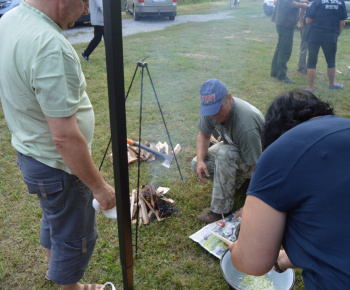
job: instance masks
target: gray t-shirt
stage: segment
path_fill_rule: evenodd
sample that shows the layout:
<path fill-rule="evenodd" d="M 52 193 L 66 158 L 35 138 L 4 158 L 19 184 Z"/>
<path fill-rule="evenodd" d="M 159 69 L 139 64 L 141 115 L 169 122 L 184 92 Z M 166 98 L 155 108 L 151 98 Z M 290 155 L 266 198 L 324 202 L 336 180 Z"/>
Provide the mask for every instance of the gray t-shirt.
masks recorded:
<path fill-rule="evenodd" d="M 262 152 L 261 136 L 264 123 L 264 117 L 258 109 L 247 102 L 238 98 L 234 97 L 234 102 L 230 118 L 226 124 L 219 123 L 209 116 L 201 117 L 198 126 L 199 130 L 205 134 L 212 134 L 215 128 L 220 134 L 223 140 L 224 144 L 229 144 L 234 145 L 240 149 L 243 155 L 244 160 L 249 165 L 257 164 L 256 163 Z"/>

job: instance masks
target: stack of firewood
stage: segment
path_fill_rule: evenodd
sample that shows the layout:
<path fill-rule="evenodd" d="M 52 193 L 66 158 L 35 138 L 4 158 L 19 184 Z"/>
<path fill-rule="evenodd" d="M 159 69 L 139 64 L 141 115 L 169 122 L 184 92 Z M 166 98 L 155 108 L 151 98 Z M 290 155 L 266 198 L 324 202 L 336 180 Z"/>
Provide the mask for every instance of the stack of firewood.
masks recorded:
<path fill-rule="evenodd" d="M 176 212 L 175 205 L 175 201 L 171 199 L 165 197 L 165 194 L 171 189 L 162 187 L 155 188 L 149 183 L 142 187 L 139 192 L 139 201 L 137 205 L 137 191 L 135 188 L 132 192 L 130 199 L 130 203 L 131 207 L 130 210 L 132 222 L 136 223 L 138 217 L 140 222 L 138 223 L 149 224 L 151 220 L 156 218 L 158 221 L 162 221 L 166 217 Z"/>
<path fill-rule="evenodd" d="M 144 145 L 152 149 L 161 153 L 173 155 L 179 153 L 181 149 L 181 145 L 177 144 L 174 148 L 174 152 L 171 150 L 169 150 L 169 146 L 165 141 L 164 143 L 158 142 L 158 143 L 154 145 L 153 143 L 148 142 L 144 142 Z M 137 162 L 139 147 L 137 146 L 132 146 L 128 144 L 127 145 L 128 164 L 131 164 Z M 140 161 L 144 161 L 151 162 L 155 160 L 156 156 L 153 154 L 143 149 L 140 149 Z M 113 154 L 111 153 L 108 157 L 111 163 L 112 162 L 113 164 Z"/>

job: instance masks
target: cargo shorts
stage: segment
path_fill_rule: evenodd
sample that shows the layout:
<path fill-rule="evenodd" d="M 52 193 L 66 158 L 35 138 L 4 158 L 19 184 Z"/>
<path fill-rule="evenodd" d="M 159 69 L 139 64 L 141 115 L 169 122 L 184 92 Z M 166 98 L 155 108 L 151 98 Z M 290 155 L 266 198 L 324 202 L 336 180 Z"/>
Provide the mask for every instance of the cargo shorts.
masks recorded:
<path fill-rule="evenodd" d="M 40 244 L 45 248 L 51 250 L 51 256 L 48 274 L 51 281 L 61 285 L 67 285 L 76 283 L 82 278 L 91 256 L 97 239 L 96 220 L 96 213 L 92 206 L 93 194 L 77 177 L 59 169 L 52 168 L 30 157 L 17 152 L 18 164 L 21 170 L 24 182 L 26 183 L 30 194 L 35 194 L 38 196 L 42 210 L 42 216 L 40 234 Z"/>

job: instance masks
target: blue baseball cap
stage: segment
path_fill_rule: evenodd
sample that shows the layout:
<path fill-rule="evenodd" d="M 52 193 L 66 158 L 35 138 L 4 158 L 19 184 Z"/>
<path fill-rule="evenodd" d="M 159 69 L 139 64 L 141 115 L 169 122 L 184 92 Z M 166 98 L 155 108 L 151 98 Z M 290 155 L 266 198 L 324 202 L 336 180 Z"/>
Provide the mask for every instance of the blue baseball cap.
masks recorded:
<path fill-rule="evenodd" d="M 223 97 L 227 94 L 228 91 L 224 83 L 216 79 L 208 79 L 202 86 L 200 90 L 200 98 L 201 102 L 200 109 L 200 116 L 206 116 L 215 115 L 220 109 L 222 102 Z"/>

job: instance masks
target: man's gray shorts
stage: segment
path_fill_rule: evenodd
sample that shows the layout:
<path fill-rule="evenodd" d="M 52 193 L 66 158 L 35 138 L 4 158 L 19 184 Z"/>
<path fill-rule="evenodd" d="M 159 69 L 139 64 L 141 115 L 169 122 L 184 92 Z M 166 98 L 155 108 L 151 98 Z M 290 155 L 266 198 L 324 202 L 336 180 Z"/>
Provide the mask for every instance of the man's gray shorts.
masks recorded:
<path fill-rule="evenodd" d="M 17 152 L 18 164 L 22 172 L 23 178 L 28 187 L 29 193 L 38 195 L 43 212 L 42 216 L 40 236 L 40 242 L 43 247 L 51 250 L 51 256 L 48 275 L 51 281 L 61 285 L 67 285 L 76 283 L 82 278 L 91 256 L 97 239 L 96 221 L 95 219 L 96 215 L 92 205 L 93 196 L 91 191 L 75 176 L 58 169 L 52 168 L 32 158 Z"/>

